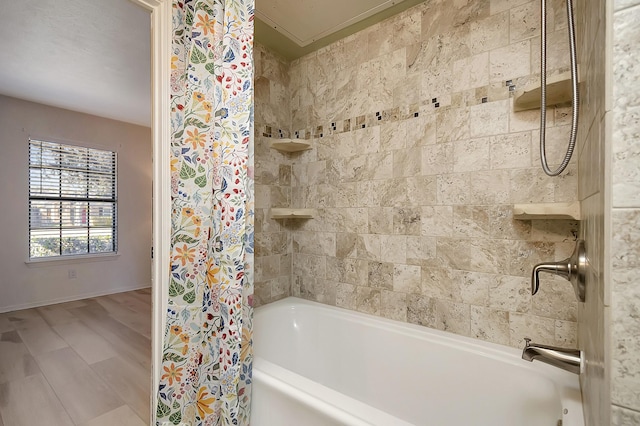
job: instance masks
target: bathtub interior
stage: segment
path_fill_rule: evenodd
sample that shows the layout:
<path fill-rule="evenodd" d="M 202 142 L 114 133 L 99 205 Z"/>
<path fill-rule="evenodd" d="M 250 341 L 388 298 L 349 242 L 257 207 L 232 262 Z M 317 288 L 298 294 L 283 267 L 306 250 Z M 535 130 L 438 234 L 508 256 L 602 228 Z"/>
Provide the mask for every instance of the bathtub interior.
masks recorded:
<path fill-rule="evenodd" d="M 538 367 L 547 372 L 546 366 L 532 365 L 519 359 L 514 350 L 434 331 L 425 332 L 423 328 L 289 298 L 276 304 L 258 309 L 256 313 L 254 344 L 256 358 L 264 360 L 412 424 L 464 424 L 471 419 L 483 419 L 483 424 L 497 424 L 554 425 L 563 417 L 563 399 L 566 393 L 548 374 L 539 374 Z M 551 375 L 570 378 L 551 370 Z"/>

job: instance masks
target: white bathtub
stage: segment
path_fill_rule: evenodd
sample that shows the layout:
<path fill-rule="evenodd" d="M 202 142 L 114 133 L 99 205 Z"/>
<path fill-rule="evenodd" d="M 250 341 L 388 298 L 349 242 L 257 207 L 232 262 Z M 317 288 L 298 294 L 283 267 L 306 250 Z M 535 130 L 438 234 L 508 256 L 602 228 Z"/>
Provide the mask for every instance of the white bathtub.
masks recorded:
<path fill-rule="evenodd" d="M 369 425 L 390 426 L 412 425 L 432 426 L 557 426 L 562 418 L 562 426 L 584 426 L 578 376 L 537 362 L 532 364 L 521 359 L 519 350 L 475 340 L 447 333 L 327 306 L 295 298 L 287 299 L 255 309 L 253 384 L 251 426 Z"/>

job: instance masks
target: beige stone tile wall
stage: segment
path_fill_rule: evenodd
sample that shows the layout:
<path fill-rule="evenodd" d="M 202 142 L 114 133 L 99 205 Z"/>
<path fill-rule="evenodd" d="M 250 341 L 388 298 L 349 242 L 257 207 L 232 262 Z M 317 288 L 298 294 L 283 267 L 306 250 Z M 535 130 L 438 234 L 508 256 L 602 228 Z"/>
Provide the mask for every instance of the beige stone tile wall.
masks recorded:
<path fill-rule="evenodd" d="M 289 89 L 289 63 L 257 43 L 254 52 L 255 80 L 255 165 L 254 169 L 256 201 L 255 234 L 255 279 L 254 302 L 255 306 L 274 301 L 290 295 L 291 266 L 291 235 L 280 221 L 270 219 L 269 212 L 270 207 L 286 207 L 290 204 L 291 192 L 291 158 L 269 148 L 269 142 L 275 138 L 289 135 L 290 122 Z"/>
<path fill-rule="evenodd" d="M 611 358 L 611 397 L 614 425 L 626 425 L 637 424 L 640 419 L 640 138 L 640 60 L 638 54 L 638 46 L 640 42 L 640 0 L 618 1 L 613 2 L 614 9 L 612 17 L 612 92 L 610 120 L 611 154 L 611 217 L 610 273 L 611 293 L 610 305 L 611 325 L 610 340 Z"/>
<path fill-rule="evenodd" d="M 430 1 L 293 62 L 290 69 L 291 129 L 294 137 L 311 139 L 313 149 L 291 158 L 291 206 L 319 209 L 317 219 L 286 224 L 292 239 L 292 294 L 332 305 L 422 325 L 520 348 L 525 335 L 541 343 L 576 346 L 578 306 L 569 282 L 545 276 L 538 295 L 531 297 L 529 278 L 534 263 L 568 257 L 579 231 L 577 221 L 514 221 L 511 211 L 512 203 L 573 201 L 577 199 L 577 159 L 560 178 L 547 178 L 538 165 L 539 110 L 513 113 L 513 92 L 539 79 L 539 1 Z M 550 2 L 550 74 L 567 70 L 566 27 L 562 2 Z M 560 107 L 548 109 L 549 157 L 560 160 L 568 140 L 570 108 Z"/>
<path fill-rule="evenodd" d="M 576 153 L 578 157 L 579 179 L 578 191 L 582 212 L 581 238 L 585 240 L 589 261 L 589 269 L 586 276 L 586 303 L 579 305 L 579 346 L 585 353 L 585 371 L 581 377 L 586 426 L 605 426 L 611 423 L 611 401 L 609 385 L 609 352 L 608 348 L 609 334 L 609 286 L 605 274 L 605 213 L 608 191 L 605 186 L 606 160 L 606 100 L 605 81 L 606 65 L 605 56 L 607 48 L 606 41 L 606 0 L 587 1 L 575 4 L 577 40 L 581 79 L 580 123 Z"/>

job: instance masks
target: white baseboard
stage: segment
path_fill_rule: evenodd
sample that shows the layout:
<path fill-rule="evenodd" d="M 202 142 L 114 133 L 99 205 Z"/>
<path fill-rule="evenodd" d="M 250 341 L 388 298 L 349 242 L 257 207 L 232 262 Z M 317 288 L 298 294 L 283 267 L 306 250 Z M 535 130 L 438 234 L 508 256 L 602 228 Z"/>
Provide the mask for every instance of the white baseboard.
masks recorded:
<path fill-rule="evenodd" d="M 144 284 L 136 287 L 124 287 L 106 290 L 107 291 L 99 291 L 81 294 L 36 302 L 7 306 L 0 306 L 0 313 L 4 313 L 27 309 L 35 308 L 45 306 L 68 302 L 81 300 L 94 297 L 98 297 L 107 295 L 120 293 L 143 289 L 152 287 L 148 284 Z"/>

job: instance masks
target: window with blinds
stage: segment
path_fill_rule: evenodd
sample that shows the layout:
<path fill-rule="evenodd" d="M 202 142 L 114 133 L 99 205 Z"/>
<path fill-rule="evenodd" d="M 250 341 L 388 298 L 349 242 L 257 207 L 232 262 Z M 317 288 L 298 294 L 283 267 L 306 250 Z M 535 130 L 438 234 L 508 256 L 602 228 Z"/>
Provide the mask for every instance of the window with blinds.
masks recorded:
<path fill-rule="evenodd" d="M 112 152 L 62 144 L 35 140 L 29 141 L 29 241 L 30 259 L 117 252 L 117 242 L 116 152 Z"/>

